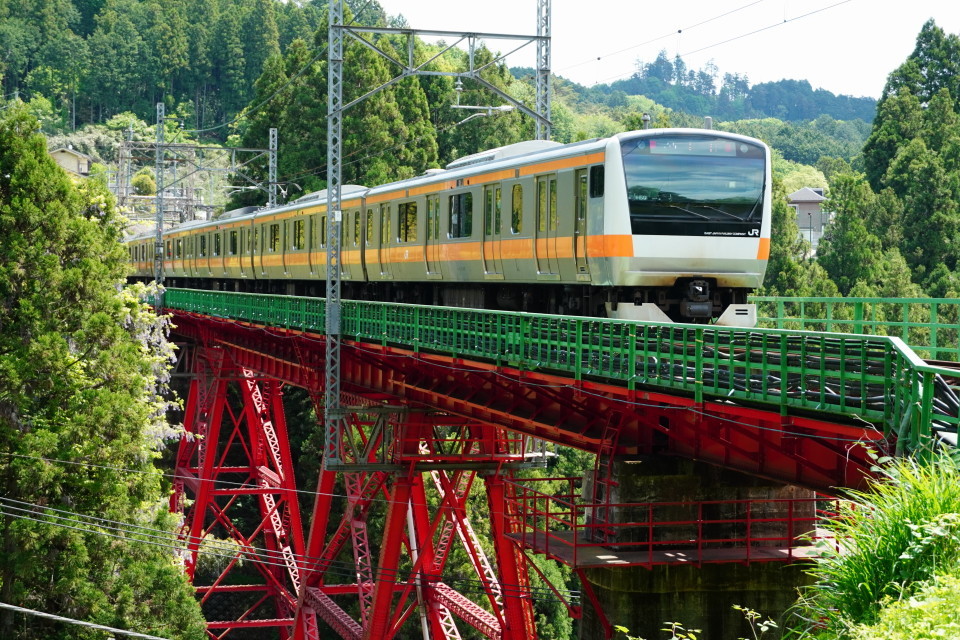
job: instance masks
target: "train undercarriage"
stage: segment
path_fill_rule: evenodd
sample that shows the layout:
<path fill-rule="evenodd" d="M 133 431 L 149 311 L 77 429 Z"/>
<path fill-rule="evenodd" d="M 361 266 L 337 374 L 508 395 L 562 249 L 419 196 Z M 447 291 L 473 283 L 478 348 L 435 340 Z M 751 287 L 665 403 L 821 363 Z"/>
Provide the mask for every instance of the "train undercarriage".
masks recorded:
<path fill-rule="evenodd" d="M 689 323 L 707 323 L 721 318 L 726 310 L 745 308 L 749 289 L 718 288 L 714 280 L 706 278 L 679 279 L 672 287 L 603 287 L 586 284 L 552 284 L 482 283 L 478 284 L 418 282 L 362 282 L 342 281 L 341 298 L 359 300 L 552 314 Z M 320 297 L 325 296 L 325 280 L 248 280 L 168 277 L 165 282 L 169 287 Z M 735 322 L 729 322 L 741 326 L 753 326 Z"/>

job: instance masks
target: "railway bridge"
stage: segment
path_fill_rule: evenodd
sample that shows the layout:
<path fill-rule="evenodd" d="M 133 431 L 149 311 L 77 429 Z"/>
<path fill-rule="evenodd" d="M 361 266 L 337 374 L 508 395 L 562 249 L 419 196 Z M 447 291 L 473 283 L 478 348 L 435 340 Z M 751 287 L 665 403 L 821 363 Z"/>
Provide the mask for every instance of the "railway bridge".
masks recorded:
<path fill-rule="evenodd" d="M 190 381 L 171 508 L 183 513 L 184 563 L 202 601 L 211 637 L 343 638 L 468 637 L 537 638 L 537 600 L 561 601 L 571 618 L 581 618 L 582 638 L 612 637 L 614 623 L 652 639 L 667 618 L 706 628 L 706 637 L 732 637 L 731 604 L 784 609 L 803 574 L 798 564 L 815 552 L 820 519 L 839 489 L 862 486 L 878 456 L 916 452 L 937 443 L 956 446 L 960 409 L 947 360 L 958 361 L 956 301 L 828 300 L 757 299 L 768 328 L 741 329 L 343 301 L 341 360 L 342 415 L 338 441 L 317 447 L 329 452 L 310 486 L 298 486 L 282 396 L 285 385 L 304 389 L 323 423 L 324 299 L 172 289 L 163 298 L 181 348 L 180 370 Z M 577 478 L 557 478 L 545 472 L 556 444 L 591 452 L 596 463 Z M 568 565 L 579 580 L 578 590 L 550 582 L 543 557 Z M 451 572 L 446 564 L 454 545 L 461 545 L 472 566 L 472 575 Z M 479 516 L 486 520 L 484 541 L 473 526 Z M 680 600 L 695 603 L 692 609 L 676 609 Z"/>

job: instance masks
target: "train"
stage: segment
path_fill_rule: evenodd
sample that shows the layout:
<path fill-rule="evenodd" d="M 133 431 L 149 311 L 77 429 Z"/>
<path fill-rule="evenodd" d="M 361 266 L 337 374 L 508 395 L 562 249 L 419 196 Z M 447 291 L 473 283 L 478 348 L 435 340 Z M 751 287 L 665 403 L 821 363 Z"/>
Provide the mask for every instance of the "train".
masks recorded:
<path fill-rule="evenodd" d="M 416 177 L 373 187 L 345 184 L 340 191 L 340 275 L 341 298 L 643 320 L 752 326 L 756 315 L 746 296 L 762 284 L 770 252 L 771 216 L 770 150 L 761 140 L 716 130 L 668 128 L 635 131 L 569 144 L 540 140 L 522 142 L 467 156 Z M 313 296 L 325 296 L 327 231 L 331 221 L 325 189 L 276 207 L 239 209 L 214 219 L 187 222 L 163 231 L 163 268 L 166 286 Z M 154 280 L 155 229 L 127 237 L 132 280 Z"/>

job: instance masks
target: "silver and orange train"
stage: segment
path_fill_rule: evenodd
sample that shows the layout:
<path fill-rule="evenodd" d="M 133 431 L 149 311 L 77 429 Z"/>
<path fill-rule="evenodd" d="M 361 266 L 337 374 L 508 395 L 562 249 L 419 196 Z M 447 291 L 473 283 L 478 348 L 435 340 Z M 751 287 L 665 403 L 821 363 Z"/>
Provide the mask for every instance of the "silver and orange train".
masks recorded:
<path fill-rule="evenodd" d="M 567 145 L 543 141 L 524 142 L 469 156 L 419 177 L 370 188 L 347 185 L 341 193 L 341 278 L 343 298 L 478 308 L 689 322 L 719 321 L 726 324 L 748 325 L 753 321 L 746 295 L 761 285 L 770 250 L 770 151 L 760 140 L 712 130 L 661 129 L 630 132 Z M 163 233 L 164 271 L 167 286 L 324 296 L 328 212 L 325 192 L 318 192 L 279 207 L 227 214 L 215 220 L 186 223 Z M 151 233 L 127 239 L 134 278 L 152 280 L 155 236 Z"/>

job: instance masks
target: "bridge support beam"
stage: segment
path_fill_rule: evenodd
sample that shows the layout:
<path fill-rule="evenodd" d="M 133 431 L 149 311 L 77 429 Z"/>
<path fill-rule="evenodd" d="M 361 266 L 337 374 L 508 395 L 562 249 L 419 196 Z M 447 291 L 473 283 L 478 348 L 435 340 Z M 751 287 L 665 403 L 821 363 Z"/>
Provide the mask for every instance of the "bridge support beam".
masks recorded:
<path fill-rule="evenodd" d="M 613 462 L 612 503 L 686 503 L 697 501 L 717 510 L 701 512 L 701 540 L 675 545 L 676 557 L 695 556 L 697 545 L 705 540 L 730 539 L 729 560 L 723 563 L 682 563 L 626 567 L 588 568 L 578 572 L 596 598 L 591 607 L 585 600 L 581 638 L 603 638 L 610 624 L 628 627 L 631 635 L 647 638 L 661 637 L 666 622 L 679 622 L 687 629 L 702 629 L 697 637 L 716 638 L 752 637 L 743 614 L 733 606 L 747 607 L 778 622 L 797 597 L 797 587 L 809 582 L 803 567 L 793 563 L 756 561 L 750 557 L 751 545 L 783 546 L 782 532 L 774 533 L 768 521 L 785 517 L 792 504 L 802 504 L 811 514 L 791 514 L 803 520 L 813 517 L 813 503 L 790 501 L 813 497 L 813 492 L 688 460 L 662 457 L 632 458 L 617 456 Z M 771 500 L 762 513 L 744 514 L 740 523 L 711 524 L 711 519 L 729 519 L 740 501 Z M 641 527 L 612 527 L 611 549 L 619 542 L 632 542 L 645 535 Z M 614 524 L 623 516 L 612 506 L 608 519 Z M 677 521 L 690 517 L 678 506 Z M 669 539 L 670 532 L 659 529 L 657 534 Z M 795 535 L 808 533 L 810 524 L 806 530 L 796 530 Z M 683 527 L 684 535 L 688 535 L 689 527 Z"/>

